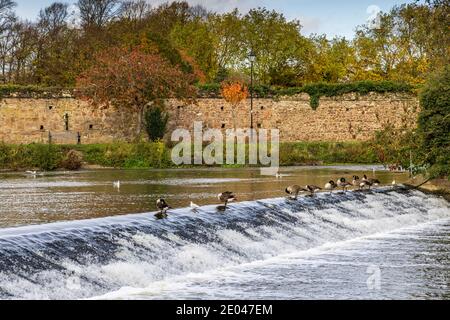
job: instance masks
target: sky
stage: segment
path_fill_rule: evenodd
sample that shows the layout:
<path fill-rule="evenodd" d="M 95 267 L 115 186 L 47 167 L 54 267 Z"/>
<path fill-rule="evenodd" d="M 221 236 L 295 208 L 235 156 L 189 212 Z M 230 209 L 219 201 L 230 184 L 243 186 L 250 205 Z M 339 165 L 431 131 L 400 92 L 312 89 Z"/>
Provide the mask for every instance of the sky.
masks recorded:
<path fill-rule="evenodd" d="M 337 36 L 345 37 L 349 39 L 353 37 L 356 26 L 364 24 L 377 10 L 387 11 L 394 6 L 405 3 L 411 3 L 415 0 L 187 0 L 192 4 L 200 4 L 211 10 L 222 13 L 237 7 L 240 11 L 246 13 L 250 8 L 264 7 L 278 11 L 283 13 L 287 19 L 298 19 L 303 27 L 302 34 L 307 35 L 312 33 L 325 34 L 330 38 Z M 17 4 L 16 11 L 19 16 L 25 19 L 31 20 L 35 20 L 39 10 L 56 1 L 54 0 L 15 0 Z M 162 0 L 148 0 L 149 3 L 156 5 L 166 1 Z M 77 0 L 59 0 L 57 1 L 73 4 Z"/>

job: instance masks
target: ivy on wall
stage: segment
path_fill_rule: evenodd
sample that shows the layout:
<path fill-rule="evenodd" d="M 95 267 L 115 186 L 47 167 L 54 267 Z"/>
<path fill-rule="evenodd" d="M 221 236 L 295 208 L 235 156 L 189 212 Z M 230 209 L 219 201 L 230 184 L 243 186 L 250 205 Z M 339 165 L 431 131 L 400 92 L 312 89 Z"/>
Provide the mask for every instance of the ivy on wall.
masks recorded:
<path fill-rule="evenodd" d="M 320 98 L 324 96 L 328 97 L 337 96 L 349 93 L 357 93 L 363 95 L 370 93 L 368 92 L 385 93 L 397 93 L 401 92 L 406 93 L 413 93 L 417 89 L 415 86 L 405 83 L 400 82 L 384 81 L 379 82 L 371 81 L 359 81 L 361 82 L 343 83 L 320 83 L 308 84 L 302 87 L 291 87 L 287 88 L 262 86 L 255 86 L 253 90 L 255 97 L 264 98 L 278 98 L 282 96 L 291 96 L 303 93 L 309 94 L 311 107 L 315 110 L 319 105 Z M 220 84 L 207 84 L 199 86 L 200 94 L 204 96 L 220 96 Z"/>
<path fill-rule="evenodd" d="M 311 108 L 315 110 L 319 105 L 320 98 L 338 96 L 349 93 L 355 93 L 364 95 L 370 92 L 383 93 L 415 93 L 418 89 L 416 86 L 402 82 L 384 81 L 361 81 L 349 83 L 318 83 L 308 84 L 302 87 L 273 87 L 262 85 L 254 86 L 253 93 L 256 98 L 272 98 L 276 99 L 283 96 L 292 96 L 303 93 L 309 94 Z M 75 90 L 70 88 L 65 88 L 30 86 L 8 85 L 0 85 L 0 99 L 9 96 L 15 95 L 31 97 L 38 97 L 59 96 L 64 92 L 71 94 Z M 220 91 L 221 85 L 217 83 L 206 84 L 198 85 L 199 97 L 221 97 Z"/>

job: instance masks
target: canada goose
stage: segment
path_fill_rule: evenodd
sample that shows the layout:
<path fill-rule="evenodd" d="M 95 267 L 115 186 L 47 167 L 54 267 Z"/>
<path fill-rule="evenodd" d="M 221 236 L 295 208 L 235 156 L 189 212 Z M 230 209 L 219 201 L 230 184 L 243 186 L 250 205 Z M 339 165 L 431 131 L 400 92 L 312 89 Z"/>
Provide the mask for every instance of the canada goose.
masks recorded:
<path fill-rule="evenodd" d="M 225 209 L 228 203 L 228 202 L 232 202 L 237 200 L 235 196 L 232 192 L 228 191 L 218 194 L 218 199 L 222 202 L 224 202 L 224 207 Z"/>
<path fill-rule="evenodd" d="M 352 184 L 347 182 L 345 178 L 341 177 L 341 178 L 337 180 L 337 185 L 338 187 L 342 187 L 344 192 L 345 192 L 348 186 L 352 186 Z"/>
<path fill-rule="evenodd" d="M 165 218 L 167 217 L 167 213 L 166 213 L 168 209 L 171 209 L 171 207 L 167 204 L 165 200 L 160 198 L 161 199 L 156 200 L 156 206 L 159 211 L 160 209 L 160 212 L 154 215 L 159 219 Z"/>
<path fill-rule="evenodd" d="M 330 194 L 331 192 L 331 191 L 335 189 L 337 187 L 336 183 L 332 180 L 330 180 L 327 184 L 326 182 L 324 189 L 326 190 L 330 190 Z"/>
<path fill-rule="evenodd" d="M 360 180 L 359 176 L 354 175 L 353 177 L 352 184 L 354 186 L 360 187 Z"/>
<path fill-rule="evenodd" d="M 298 195 L 299 192 L 303 190 L 302 189 L 300 186 L 296 185 L 290 185 L 292 186 L 288 186 L 285 190 L 286 193 L 289 194 L 292 199 L 297 199 Z"/>
<path fill-rule="evenodd" d="M 372 184 L 373 183 L 368 180 L 366 180 L 362 179 L 360 182 L 360 189 L 365 189 L 363 188 L 367 186 L 369 190 L 371 188 Z"/>
<path fill-rule="evenodd" d="M 316 192 L 322 190 L 321 188 L 314 185 L 306 185 L 305 188 L 303 188 L 304 191 L 312 193 L 310 194 L 312 195 Z"/>
<path fill-rule="evenodd" d="M 378 186 L 380 183 L 381 182 L 377 179 L 369 178 L 368 179 L 366 175 L 364 175 L 362 180 L 365 181 L 367 181 L 371 183 L 371 185 Z"/>

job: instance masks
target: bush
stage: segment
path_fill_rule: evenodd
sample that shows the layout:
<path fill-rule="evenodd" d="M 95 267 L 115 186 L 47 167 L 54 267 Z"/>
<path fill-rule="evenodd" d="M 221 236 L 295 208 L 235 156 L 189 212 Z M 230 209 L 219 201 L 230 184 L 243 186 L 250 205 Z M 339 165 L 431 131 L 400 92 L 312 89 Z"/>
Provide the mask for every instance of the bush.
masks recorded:
<path fill-rule="evenodd" d="M 370 147 L 369 143 L 363 142 L 343 142 L 339 143 L 335 142 L 297 142 L 293 143 L 280 143 L 280 165 L 287 165 L 310 164 L 316 164 L 355 163 L 368 164 L 377 163 L 376 155 Z"/>
<path fill-rule="evenodd" d="M 7 145 L 1 142 L 0 147 L 0 168 L 13 169 L 13 170 L 37 168 L 38 169 L 47 171 L 56 169 L 62 158 L 61 148 L 59 146 L 43 144 L 15 145 Z"/>
<path fill-rule="evenodd" d="M 424 154 L 424 163 L 431 165 L 430 172 L 431 177 L 450 176 L 450 67 L 447 66 L 428 80 L 420 94 L 420 100 L 421 110 L 418 121 L 418 132 L 421 138 L 421 148 Z"/>
<path fill-rule="evenodd" d="M 48 145 L 40 144 L 18 145 L 8 145 L 0 143 L 0 168 L 16 170 L 38 168 L 44 170 L 52 170 L 61 167 L 71 170 L 80 168 L 82 159 L 88 163 L 106 167 L 123 168 L 161 168 L 176 167 L 171 160 L 171 150 L 161 141 L 155 142 L 127 143 L 122 142 L 107 144 L 79 145 Z M 377 163 L 377 158 L 367 142 L 346 142 L 342 143 L 330 142 L 293 142 L 293 143 L 280 143 L 280 165 L 303 165 L 345 163 Z M 244 165 L 225 165 L 229 167 L 241 167 Z M 248 144 L 246 150 L 246 158 L 248 162 Z M 238 151 L 235 146 L 235 156 Z"/>
<path fill-rule="evenodd" d="M 83 157 L 82 153 L 73 149 L 72 149 L 68 151 L 61 164 L 62 167 L 69 170 L 77 170 L 81 168 L 82 164 Z"/>
<path fill-rule="evenodd" d="M 30 144 L 28 148 L 24 147 L 18 150 L 23 150 L 24 154 L 21 158 L 26 161 L 31 161 L 29 162 L 24 162 L 25 167 L 29 167 L 38 168 L 41 170 L 50 171 L 56 169 L 61 161 L 62 155 L 60 147 L 50 144 Z M 29 152 L 29 155 L 25 154 Z"/>
<path fill-rule="evenodd" d="M 400 165 L 407 169 L 410 165 L 410 161 L 417 164 L 417 163 L 421 162 L 421 152 L 419 147 L 417 134 L 414 130 L 407 128 L 396 129 L 391 125 L 387 125 L 380 131 L 376 132 L 375 136 L 371 143 L 371 147 L 375 152 L 379 161 L 385 165 L 391 164 Z"/>
<path fill-rule="evenodd" d="M 145 116 L 145 127 L 150 141 L 155 141 L 159 140 L 163 138 L 166 131 L 168 119 L 169 118 L 168 114 L 164 113 L 161 107 L 157 106 L 146 111 Z"/>
<path fill-rule="evenodd" d="M 72 92 L 73 90 L 72 88 L 52 87 L 45 87 L 34 85 L 22 85 L 8 84 L 0 85 L 0 98 L 9 96 L 12 94 L 17 94 L 20 96 L 31 96 L 35 95 L 43 97 L 46 96 L 51 97 L 55 95 L 57 96 L 62 94 L 64 92 Z"/>

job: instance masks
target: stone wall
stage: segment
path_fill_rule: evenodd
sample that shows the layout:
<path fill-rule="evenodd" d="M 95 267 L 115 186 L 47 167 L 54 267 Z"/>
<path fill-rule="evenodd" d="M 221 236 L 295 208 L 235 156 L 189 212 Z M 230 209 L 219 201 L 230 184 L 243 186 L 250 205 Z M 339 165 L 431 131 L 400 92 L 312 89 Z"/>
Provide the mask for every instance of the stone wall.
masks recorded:
<path fill-rule="evenodd" d="M 311 109 L 309 96 L 305 94 L 289 97 L 283 97 L 278 100 L 268 99 L 255 99 L 253 109 L 253 116 L 254 128 L 280 129 L 280 141 L 364 141 L 372 138 L 375 132 L 381 129 L 389 123 L 398 128 L 403 126 L 414 127 L 419 109 L 419 102 L 416 96 L 404 94 L 381 94 L 372 93 L 365 95 L 350 94 L 342 96 L 320 99 L 319 107 L 315 110 Z M 234 113 L 230 105 L 221 99 L 203 99 L 196 105 L 185 106 L 177 101 L 170 101 L 169 108 L 171 116 L 170 129 L 178 128 L 192 128 L 194 121 L 203 121 L 204 128 L 250 128 L 250 102 L 242 103 Z"/>
<path fill-rule="evenodd" d="M 135 136 L 137 131 L 137 115 L 129 112 L 121 112 L 113 107 L 103 108 L 90 106 L 87 102 L 70 98 L 50 98 L 46 99 L 24 98 L 6 98 L 0 102 L 0 142 L 13 143 L 49 142 L 49 132 L 54 143 L 77 143 L 78 132 L 82 143 L 106 143 L 121 140 L 128 140 Z M 67 131 L 64 115 L 68 115 L 68 129 Z"/>
<path fill-rule="evenodd" d="M 309 96 L 304 94 L 276 99 L 254 99 L 254 128 L 279 128 L 282 141 L 346 141 L 367 140 L 373 137 L 375 131 L 382 129 L 384 125 L 390 123 L 398 127 L 405 125 L 414 127 L 419 105 L 417 97 L 406 94 L 378 94 L 372 93 L 365 95 L 351 94 L 329 98 L 321 98 L 318 110 L 312 110 L 309 103 Z M 42 99 L 38 98 L 28 98 L 10 97 L 2 100 L 0 104 L 0 141 L 14 143 L 48 142 L 50 131 L 53 143 L 76 143 L 78 132 L 82 143 L 104 143 L 116 141 L 131 141 L 136 137 L 138 117 L 135 113 L 120 110 L 112 107 L 102 108 L 91 106 L 86 102 L 68 97 Z M 168 100 L 167 109 L 170 114 L 169 133 L 176 128 L 192 129 L 194 121 L 203 121 L 204 128 L 248 128 L 250 124 L 250 101 L 243 102 L 234 113 L 231 106 L 223 100 L 202 98 L 196 104 L 186 105 L 175 100 Z M 68 131 L 65 127 L 64 114 L 68 114 Z"/>

